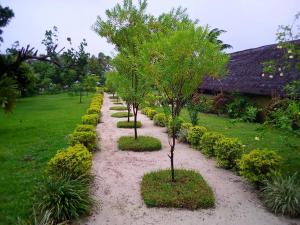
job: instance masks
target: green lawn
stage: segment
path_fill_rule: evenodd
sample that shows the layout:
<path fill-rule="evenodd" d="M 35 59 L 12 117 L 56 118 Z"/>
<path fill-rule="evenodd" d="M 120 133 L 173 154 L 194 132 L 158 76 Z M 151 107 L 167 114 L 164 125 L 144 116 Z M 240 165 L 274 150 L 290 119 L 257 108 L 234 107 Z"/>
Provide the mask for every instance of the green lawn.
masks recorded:
<path fill-rule="evenodd" d="M 0 169 L 1 173 L 0 184 L 0 225 L 16 224 L 17 217 L 27 218 L 32 208 L 32 198 L 35 186 L 42 175 L 48 160 L 55 154 L 58 149 L 66 147 L 67 143 L 65 136 L 72 132 L 76 124 L 81 123 L 81 117 L 86 110 L 92 96 L 84 97 L 82 104 L 79 104 L 79 96 L 69 96 L 65 94 L 41 96 L 20 99 L 17 103 L 16 108 L 12 114 L 6 115 L 1 111 L 0 114 Z"/>
<path fill-rule="evenodd" d="M 287 132 L 269 127 L 264 126 L 261 124 L 256 123 L 234 122 L 230 119 L 224 117 L 211 114 L 207 114 L 199 113 L 199 125 L 202 125 L 208 128 L 209 131 L 214 131 L 219 132 L 229 137 L 236 137 L 240 139 L 246 147 L 247 150 L 257 149 L 262 149 L 264 148 L 277 151 L 284 159 L 283 168 L 283 173 L 290 174 L 299 171 L 300 165 L 300 135 L 291 132 Z M 183 109 L 181 115 L 186 121 L 190 121 L 187 110 Z M 163 111 L 162 109 L 158 109 L 158 111 Z M 259 140 L 255 140 L 257 136 Z"/>

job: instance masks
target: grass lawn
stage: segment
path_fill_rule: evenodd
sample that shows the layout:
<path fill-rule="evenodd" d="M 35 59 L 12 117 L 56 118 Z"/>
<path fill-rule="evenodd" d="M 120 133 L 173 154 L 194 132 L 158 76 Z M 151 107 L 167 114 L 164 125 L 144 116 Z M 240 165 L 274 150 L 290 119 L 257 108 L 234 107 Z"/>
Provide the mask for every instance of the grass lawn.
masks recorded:
<path fill-rule="evenodd" d="M 128 112 L 118 112 L 111 114 L 111 117 L 120 118 L 128 117 Z M 130 117 L 134 116 L 133 115 L 133 113 L 130 113 Z"/>
<path fill-rule="evenodd" d="M 67 146 L 67 141 L 65 137 L 73 131 L 76 125 L 81 122 L 81 117 L 85 112 L 92 96 L 84 96 L 82 104 L 79 104 L 79 96 L 70 96 L 66 94 L 61 94 L 57 95 L 49 95 L 18 99 L 16 108 L 12 114 L 6 115 L 1 111 L 0 116 L 0 169 L 1 173 L 0 184 L 0 225 L 17 224 L 17 217 L 24 218 L 28 217 L 32 207 L 32 197 L 36 183 L 40 180 L 48 160 L 55 154 L 57 150 Z"/>
<path fill-rule="evenodd" d="M 142 180 L 141 189 L 141 193 L 145 203 L 149 207 L 168 207 L 193 209 L 214 207 L 215 203 L 214 193 L 199 173 L 189 170 L 177 169 L 179 170 L 175 170 L 175 181 L 173 184 L 171 181 L 171 174 L 170 170 L 163 170 L 151 172 L 145 175 Z"/>
<path fill-rule="evenodd" d="M 119 138 L 118 143 L 118 147 L 120 150 L 127 151 L 143 152 L 144 151 L 153 151 L 160 150 L 161 148 L 161 143 L 159 139 L 153 137 L 147 136 L 138 136 L 137 140 L 135 140 L 133 136 L 123 136 Z"/>
<path fill-rule="evenodd" d="M 127 110 L 127 107 L 123 106 L 115 106 L 108 108 L 111 110 L 118 110 L 116 111 L 120 110 L 118 111 Z"/>
<path fill-rule="evenodd" d="M 299 171 L 300 165 L 300 136 L 294 133 L 284 131 L 270 127 L 267 127 L 257 123 L 234 122 L 230 119 L 224 117 L 211 114 L 207 114 L 199 113 L 199 125 L 205 126 L 209 131 L 213 131 L 221 133 L 229 137 L 236 137 L 240 139 L 246 146 L 246 150 L 261 149 L 266 149 L 273 150 L 277 152 L 282 156 L 284 161 L 282 167 L 282 172 L 289 174 Z M 183 109 L 181 115 L 186 121 L 190 122 L 187 110 Z M 164 111 L 160 107 L 157 111 Z M 257 136 L 259 140 L 255 140 Z"/>
<path fill-rule="evenodd" d="M 118 122 L 117 123 L 117 127 L 120 128 L 130 128 L 128 129 L 134 128 L 134 121 L 128 121 L 130 122 L 126 121 L 120 121 Z M 137 121 L 137 128 L 141 128 L 142 127 L 142 123 L 139 121 Z"/>

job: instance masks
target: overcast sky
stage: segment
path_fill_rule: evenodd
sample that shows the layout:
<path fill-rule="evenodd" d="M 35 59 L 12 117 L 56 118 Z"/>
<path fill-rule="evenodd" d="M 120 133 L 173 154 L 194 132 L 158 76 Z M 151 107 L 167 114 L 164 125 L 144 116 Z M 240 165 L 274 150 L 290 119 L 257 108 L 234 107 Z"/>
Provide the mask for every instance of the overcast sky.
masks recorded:
<path fill-rule="evenodd" d="M 172 8 L 180 6 L 187 8 L 189 15 L 194 19 L 199 19 L 201 24 L 207 24 L 213 28 L 217 27 L 228 31 L 221 38 L 224 42 L 232 45 L 233 47 L 230 52 L 257 47 L 275 42 L 275 35 L 278 25 L 282 24 L 287 25 L 292 23 L 295 14 L 300 11 L 300 0 L 149 0 L 148 12 L 155 15 L 170 11 Z M 60 46 L 68 46 L 66 40 L 67 36 L 72 38 L 73 45 L 77 46 L 84 37 L 88 44 L 87 50 L 93 54 L 97 54 L 101 51 L 106 54 L 111 55 L 113 51 L 113 46 L 109 45 L 106 41 L 98 36 L 91 28 L 95 21 L 97 16 L 105 17 L 105 10 L 113 7 L 116 3 L 122 1 L 114 0 L 1 0 L 1 5 L 10 7 L 14 11 L 15 16 L 4 30 L 3 38 L 5 42 L 0 46 L 2 51 L 6 48 L 11 46 L 13 42 L 18 40 L 23 47 L 28 44 L 38 48 L 42 53 L 44 49 L 40 42 L 44 36 L 45 30 L 57 26 L 59 29 Z"/>

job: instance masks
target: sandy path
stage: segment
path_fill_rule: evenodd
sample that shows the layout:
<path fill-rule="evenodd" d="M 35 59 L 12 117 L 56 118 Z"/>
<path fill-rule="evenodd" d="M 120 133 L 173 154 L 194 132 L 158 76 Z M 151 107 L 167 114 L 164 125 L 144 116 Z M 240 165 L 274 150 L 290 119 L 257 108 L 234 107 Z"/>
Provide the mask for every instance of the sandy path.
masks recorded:
<path fill-rule="evenodd" d="M 102 112 L 102 123 L 98 125 L 97 131 L 101 138 L 101 152 L 95 153 L 93 164 L 93 169 L 98 178 L 96 184 L 95 194 L 101 203 L 100 208 L 96 210 L 94 214 L 82 222 L 82 224 L 97 225 L 155 225 L 199 225 L 203 224 L 218 225 L 300 225 L 299 220 L 291 220 L 273 215 L 265 210 L 256 196 L 255 190 L 240 178 L 231 172 L 215 167 L 215 162 L 206 158 L 198 151 L 191 149 L 188 145 L 179 143 L 177 144 L 175 152 L 175 164 L 176 168 L 194 169 L 200 172 L 214 190 L 216 197 L 216 209 L 191 211 L 186 210 L 159 208 L 147 208 L 141 199 L 140 190 L 140 183 L 144 173 L 162 168 L 169 168 L 170 164 L 167 154 L 169 150 L 167 135 L 164 128 L 153 126 L 153 122 L 143 115 L 139 113 L 138 118 L 143 123 L 143 127 L 137 131 L 139 135 L 147 135 L 156 137 L 161 140 L 163 148 L 161 151 L 145 153 L 125 152 L 119 151 L 117 147 L 117 141 L 120 136 L 127 135 L 133 135 L 133 130 L 123 129 L 116 128 L 116 122 L 125 118 L 118 119 L 111 117 L 112 112 L 108 109 L 113 105 L 106 94 Z"/>

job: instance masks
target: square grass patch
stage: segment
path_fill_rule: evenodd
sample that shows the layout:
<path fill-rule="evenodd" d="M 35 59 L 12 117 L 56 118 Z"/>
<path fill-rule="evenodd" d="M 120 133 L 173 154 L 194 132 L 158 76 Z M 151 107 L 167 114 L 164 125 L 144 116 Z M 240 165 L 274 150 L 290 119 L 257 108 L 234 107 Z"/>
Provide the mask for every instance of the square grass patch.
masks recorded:
<path fill-rule="evenodd" d="M 117 127 L 120 128 L 134 128 L 134 121 L 128 121 L 130 122 L 126 121 L 120 121 L 118 122 L 117 123 Z M 139 121 L 137 121 L 137 128 L 141 128 L 142 127 L 142 123 Z"/>
<path fill-rule="evenodd" d="M 123 110 L 127 110 L 127 107 L 123 106 L 115 106 L 108 108 L 111 110 L 118 110 L 122 111 Z"/>
<path fill-rule="evenodd" d="M 119 97 L 117 96 L 109 96 L 110 99 L 119 99 Z"/>
<path fill-rule="evenodd" d="M 110 116 L 112 117 L 121 118 L 128 117 L 128 112 L 117 112 L 115 113 L 114 113 Z M 130 117 L 134 116 L 132 115 L 134 114 L 130 113 Z"/>
<path fill-rule="evenodd" d="M 184 208 L 192 210 L 203 208 L 210 208 L 215 206 L 215 199 L 213 191 L 199 173 L 191 170 L 187 170 L 181 169 L 175 170 L 175 182 L 171 182 L 171 172 L 168 168 L 167 170 L 154 171 L 144 175 L 142 180 L 141 187 L 141 191 L 142 197 L 145 203 L 149 207 L 161 207 L 180 208 Z"/>
<path fill-rule="evenodd" d="M 121 102 L 115 102 L 112 104 L 119 105 L 123 105 L 123 103 Z"/>
<path fill-rule="evenodd" d="M 143 152 L 144 151 L 153 151 L 160 150 L 161 148 L 161 143 L 159 139 L 153 137 L 145 136 L 139 136 L 135 141 L 135 138 L 131 136 L 122 136 L 124 137 L 120 137 L 118 141 L 118 147 L 120 150 L 127 151 Z"/>

